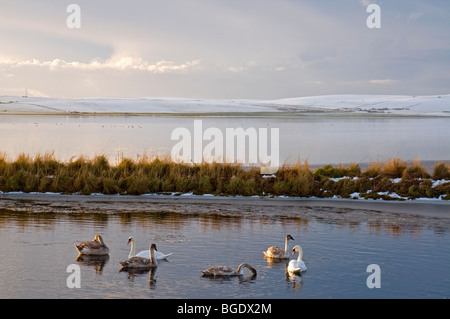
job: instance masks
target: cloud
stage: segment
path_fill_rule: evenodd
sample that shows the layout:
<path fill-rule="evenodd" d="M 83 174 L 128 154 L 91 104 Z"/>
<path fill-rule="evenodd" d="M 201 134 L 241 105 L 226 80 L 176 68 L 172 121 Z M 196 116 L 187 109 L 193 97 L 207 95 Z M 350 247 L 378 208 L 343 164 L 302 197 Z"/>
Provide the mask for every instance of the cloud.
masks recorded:
<path fill-rule="evenodd" d="M 88 71 L 107 70 L 105 69 L 116 70 L 134 70 L 148 72 L 156 74 L 161 73 L 169 73 L 186 71 L 198 67 L 200 63 L 200 60 L 193 60 L 178 64 L 172 61 L 168 61 L 162 60 L 155 63 L 151 63 L 141 58 L 137 58 L 128 56 L 121 56 L 103 60 L 95 59 L 88 63 L 85 63 L 76 61 L 68 62 L 62 59 L 55 59 L 47 61 L 41 61 L 37 59 L 24 60 L 12 59 L 6 59 L 0 60 L 0 64 L 12 67 L 26 67 L 30 66 L 43 67 L 47 68 L 53 71 L 65 69 L 76 69 Z"/>
<path fill-rule="evenodd" d="M 407 20 L 409 21 L 416 20 L 422 17 L 425 14 L 422 12 L 413 12 L 408 16 Z"/>
<path fill-rule="evenodd" d="M 358 0 L 358 1 L 361 5 L 366 7 L 371 4 L 371 1 L 369 0 Z"/>
<path fill-rule="evenodd" d="M 374 80 L 370 80 L 368 81 L 372 84 L 383 85 L 392 84 L 398 81 L 391 79 L 372 79 Z"/>

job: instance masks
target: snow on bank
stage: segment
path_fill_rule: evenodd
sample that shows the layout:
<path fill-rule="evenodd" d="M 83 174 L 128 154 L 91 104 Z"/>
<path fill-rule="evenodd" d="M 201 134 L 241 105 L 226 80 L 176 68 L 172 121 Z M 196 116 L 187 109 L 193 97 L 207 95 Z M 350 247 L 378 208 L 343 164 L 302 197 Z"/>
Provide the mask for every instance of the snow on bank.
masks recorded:
<path fill-rule="evenodd" d="M 324 112 L 373 113 L 380 114 L 411 115 L 450 116 L 450 95 L 417 96 L 389 95 L 332 95 L 292 98 L 273 100 L 227 99 L 199 99 L 177 98 L 86 98 L 72 99 L 0 96 L 0 113 L 24 113 L 28 112 L 37 113 L 141 113 L 147 114 L 162 113 L 174 114 L 179 113 L 192 113 L 196 114 L 225 112 L 240 113 L 266 112 L 275 113 L 286 112 L 303 113 Z"/>
<path fill-rule="evenodd" d="M 277 196 L 268 195 L 264 196 L 255 195 L 251 196 L 236 195 L 234 196 L 227 196 L 208 194 L 196 195 L 191 192 L 187 193 L 174 192 L 156 193 L 148 193 L 140 195 L 132 195 L 110 194 L 94 193 L 87 195 L 76 193 L 71 194 L 51 192 L 46 192 L 42 193 L 38 192 L 26 192 L 18 191 L 4 192 L 0 191 L 0 196 L 17 195 L 38 195 L 42 196 L 49 195 L 53 196 L 58 195 L 64 196 L 64 195 L 96 197 L 107 196 L 127 197 L 130 196 L 149 197 L 172 198 L 182 197 L 201 198 L 256 198 L 268 200 L 273 199 L 301 199 L 305 200 L 310 199 L 322 199 L 326 200 L 333 199 L 335 200 L 344 199 L 341 195 L 335 195 L 331 198 L 327 197 L 318 197 L 314 196 L 308 197 L 301 197 L 281 195 Z M 438 197 L 423 197 L 413 198 L 403 197 L 394 192 L 377 192 L 377 195 L 385 195 L 385 198 L 372 199 L 364 197 L 364 193 L 357 192 L 350 194 L 349 199 L 353 200 L 370 201 L 382 201 L 399 200 L 416 202 L 419 201 L 435 201 L 445 203 L 449 203 L 449 201 L 444 199 L 445 195 L 441 195 Z"/>

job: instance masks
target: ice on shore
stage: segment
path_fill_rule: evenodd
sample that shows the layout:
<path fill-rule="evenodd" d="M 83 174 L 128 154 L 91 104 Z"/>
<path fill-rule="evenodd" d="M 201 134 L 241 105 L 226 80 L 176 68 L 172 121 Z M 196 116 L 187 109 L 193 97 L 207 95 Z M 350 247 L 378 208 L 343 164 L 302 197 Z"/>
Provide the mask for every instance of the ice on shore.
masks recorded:
<path fill-rule="evenodd" d="M 74 99 L 29 97 L 0 96 L 0 113 L 94 113 L 98 114 L 105 113 L 135 113 L 148 114 L 167 113 L 171 114 L 184 113 L 194 114 L 211 113 L 252 113 L 256 112 L 273 113 L 287 112 L 292 113 L 360 113 L 365 114 L 372 113 L 390 115 L 415 115 L 450 116 L 450 94 L 446 95 L 413 96 L 397 95 L 331 95 L 291 98 L 271 100 L 233 99 L 203 99 L 181 98 L 152 98 L 78 98 Z"/>

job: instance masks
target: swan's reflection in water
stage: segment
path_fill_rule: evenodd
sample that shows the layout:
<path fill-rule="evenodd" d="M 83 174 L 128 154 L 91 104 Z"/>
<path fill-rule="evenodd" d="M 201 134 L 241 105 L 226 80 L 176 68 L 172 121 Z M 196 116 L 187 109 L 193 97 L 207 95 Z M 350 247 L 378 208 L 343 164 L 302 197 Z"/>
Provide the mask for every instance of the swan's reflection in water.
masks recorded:
<path fill-rule="evenodd" d="M 154 288 L 156 281 L 155 275 L 158 267 L 154 267 L 152 268 L 142 269 L 136 268 L 120 269 L 119 272 L 125 272 L 127 273 L 127 277 L 130 282 L 134 282 L 134 279 L 141 276 L 146 275 L 144 274 L 149 273 L 149 287 Z"/>
<path fill-rule="evenodd" d="M 99 256 L 91 255 L 85 255 L 79 254 L 76 259 L 76 262 L 79 263 L 84 266 L 91 267 L 95 270 L 95 274 L 97 275 L 101 274 L 103 269 L 108 262 L 109 260 L 109 255 L 103 255 Z"/>
<path fill-rule="evenodd" d="M 287 273 L 287 280 L 292 284 L 292 288 L 296 291 L 302 290 L 301 289 L 302 287 L 304 282 L 303 281 L 302 276 L 301 274 L 297 274 Z"/>
<path fill-rule="evenodd" d="M 255 282 L 257 275 L 253 274 L 249 274 L 251 275 L 228 276 L 219 276 L 215 277 L 211 276 L 201 276 L 201 278 L 220 283 L 233 281 L 237 277 L 238 282 L 239 284 Z"/>
<path fill-rule="evenodd" d="M 282 268 L 284 264 L 287 270 L 287 268 L 289 261 L 289 259 L 283 259 L 271 258 L 263 257 L 266 259 L 268 266 L 268 268 Z"/>
<path fill-rule="evenodd" d="M 303 283 L 302 272 L 292 272 L 288 271 L 288 264 L 286 264 L 285 271 L 285 279 L 288 283 L 292 284 L 292 288 L 296 291 L 300 291 L 303 285 Z"/>
<path fill-rule="evenodd" d="M 288 271 L 289 259 L 281 259 L 265 258 L 267 262 L 268 268 L 275 269 L 283 269 L 284 271 L 285 281 L 290 285 L 292 285 L 292 287 L 295 291 L 299 291 L 303 285 L 303 281 L 302 274 L 301 272 L 297 272 L 293 273 Z"/>

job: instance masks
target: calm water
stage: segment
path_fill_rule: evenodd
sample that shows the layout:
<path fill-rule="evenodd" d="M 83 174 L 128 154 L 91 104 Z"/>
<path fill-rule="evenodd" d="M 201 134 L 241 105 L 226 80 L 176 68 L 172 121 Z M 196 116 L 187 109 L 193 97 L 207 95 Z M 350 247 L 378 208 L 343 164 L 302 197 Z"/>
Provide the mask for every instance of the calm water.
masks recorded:
<path fill-rule="evenodd" d="M 256 215 L 233 216 L 166 213 L 131 213 L 117 214 L 13 212 L 2 210 L 0 217 L 0 298 L 284 298 L 450 298 L 450 236 L 447 230 L 438 230 L 418 225 L 400 228 L 387 224 L 369 225 L 365 223 L 334 223 L 291 217 L 270 218 Z M 146 249 L 151 241 L 157 243 L 158 249 L 165 253 L 173 252 L 168 262 L 160 262 L 157 271 L 134 274 L 119 271 L 118 261 L 126 259 L 128 254 L 127 237 L 135 235 L 138 251 Z M 304 250 L 304 259 L 308 269 L 301 277 L 286 275 L 284 263 L 269 263 L 261 252 L 273 244 L 283 246 L 283 238 L 288 232 Z M 257 277 L 248 281 L 235 278 L 228 280 L 213 280 L 200 277 L 200 271 L 214 265 L 225 264 L 235 266 L 242 262 L 248 262 L 258 270 Z M 93 237 L 97 233 L 102 234 L 111 251 L 108 259 L 100 261 L 76 261 L 77 253 L 73 244 Z M 67 289 L 66 280 L 69 275 L 65 270 L 69 264 L 78 264 L 81 268 L 81 288 Z M 381 269 L 381 288 L 369 289 L 365 283 L 369 275 L 366 271 L 368 264 L 378 264 Z"/>
<path fill-rule="evenodd" d="M 279 159 L 281 164 L 285 161 L 308 160 L 310 164 L 319 164 L 382 161 L 396 157 L 408 160 L 418 157 L 423 161 L 450 160 L 450 118 L 364 117 L 351 117 L 309 116 L 290 118 L 202 118 L 203 133 L 209 127 L 218 128 L 225 137 L 226 128 L 267 128 L 269 136 L 272 128 L 279 128 Z M 171 133 L 176 128 L 183 127 L 189 129 L 193 140 L 194 130 L 194 118 L 184 117 L 165 118 L 161 117 L 113 116 L 83 117 L 67 116 L 0 116 L 0 152 L 5 152 L 9 158 L 14 159 L 21 153 L 32 154 L 54 152 L 57 158 L 65 160 L 82 155 L 90 157 L 104 153 L 113 163 L 123 156 L 134 159 L 141 155 L 169 155 L 173 146 L 179 141 L 171 141 Z M 204 148 L 210 141 L 203 141 Z"/>

